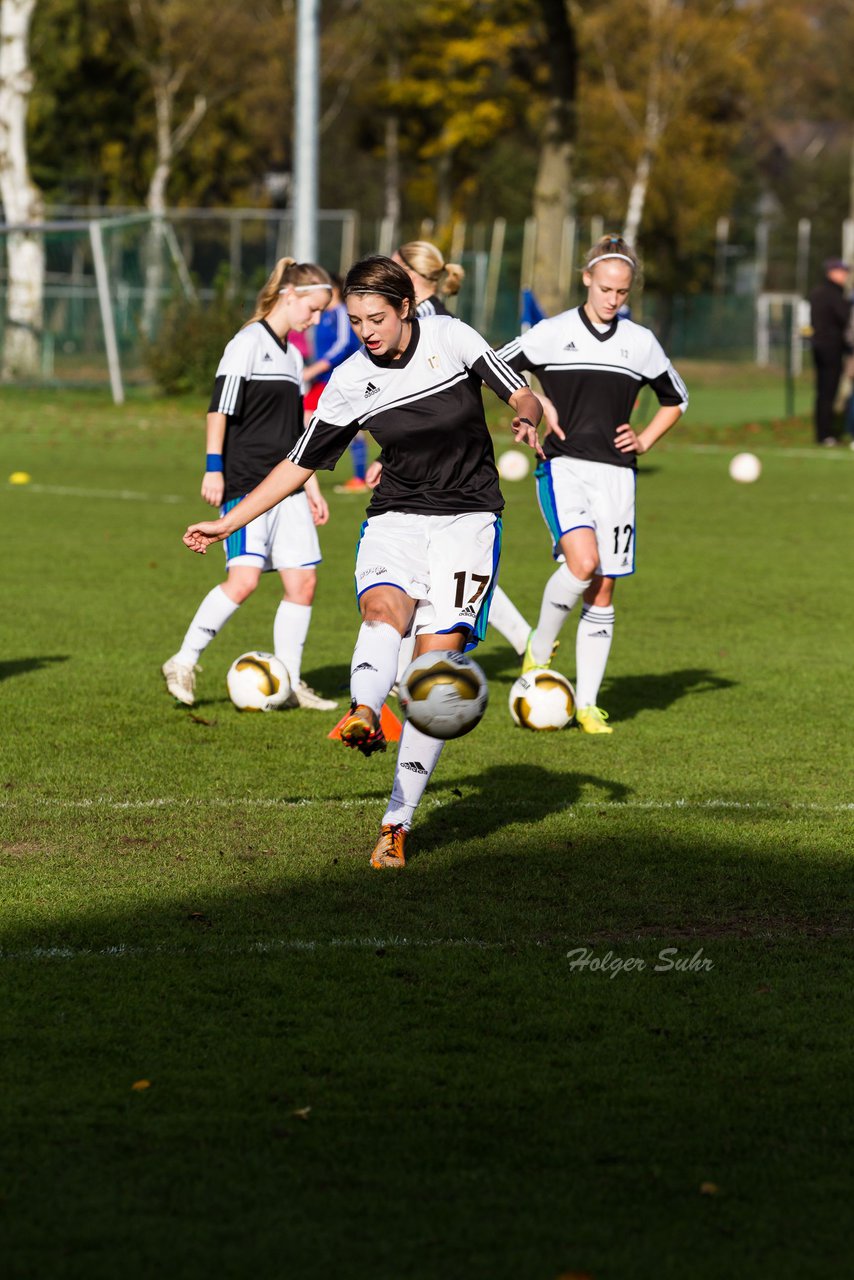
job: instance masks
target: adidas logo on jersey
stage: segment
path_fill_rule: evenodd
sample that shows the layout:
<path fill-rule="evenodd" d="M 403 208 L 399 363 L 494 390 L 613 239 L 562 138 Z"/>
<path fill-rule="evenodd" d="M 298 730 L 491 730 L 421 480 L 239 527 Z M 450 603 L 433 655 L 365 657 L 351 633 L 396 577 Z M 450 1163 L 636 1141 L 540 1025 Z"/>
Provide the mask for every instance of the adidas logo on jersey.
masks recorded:
<path fill-rule="evenodd" d="M 424 766 L 420 762 L 414 761 L 406 761 L 401 763 L 400 768 L 409 770 L 417 774 L 426 776 L 428 772 Z"/>
<path fill-rule="evenodd" d="M 270 354 L 269 353 L 265 353 L 263 357 L 263 362 L 272 362 L 272 358 Z"/>
<path fill-rule="evenodd" d="M 574 341 L 570 341 L 564 348 L 566 350 L 570 350 L 574 351 L 577 350 L 576 346 Z"/>
<path fill-rule="evenodd" d="M 476 617 L 476 612 L 473 606 L 469 605 L 462 610 L 461 609 L 460 617 Z"/>
<path fill-rule="evenodd" d="M 369 382 L 364 393 L 366 398 L 374 395 L 380 392 L 380 388 L 372 383 Z"/>
<path fill-rule="evenodd" d="M 353 670 L 352 675 L 354 675 L 359 672 L 366 671 L 371 671 L 376 672 L 377 668 L 367 662 L 363 662 Z"/>

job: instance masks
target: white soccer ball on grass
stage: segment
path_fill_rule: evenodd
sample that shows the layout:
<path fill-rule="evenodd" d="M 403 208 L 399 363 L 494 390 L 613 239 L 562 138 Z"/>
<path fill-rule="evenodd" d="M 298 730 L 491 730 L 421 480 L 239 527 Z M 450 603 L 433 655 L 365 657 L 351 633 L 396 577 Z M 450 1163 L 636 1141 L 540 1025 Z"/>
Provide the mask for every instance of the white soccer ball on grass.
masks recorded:
<path fill-rule="evenodd" d="M 507 481 L 520 481 L 528 475 L 530 468 L 529 456 L 520 450 L 510 449 L 500 454 L 497 460 L 497 467 L 500 477 Z"/>
<path fill-rule="evenodd" d="M 743 452 L 734 456 L 729 463 L 729 476 L 738 483 L 754 483 L 761 475 L 762 465 L 759 459 L 755 454 L 748 452 Z"/>

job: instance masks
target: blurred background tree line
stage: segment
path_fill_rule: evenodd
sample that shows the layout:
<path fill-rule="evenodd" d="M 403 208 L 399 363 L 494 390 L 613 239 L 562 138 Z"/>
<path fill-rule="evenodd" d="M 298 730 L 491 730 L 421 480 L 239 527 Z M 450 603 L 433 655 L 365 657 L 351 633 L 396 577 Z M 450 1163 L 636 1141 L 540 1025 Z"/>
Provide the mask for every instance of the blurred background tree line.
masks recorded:
<path fill-rule="evenodd" d="M 522 220 L 531 215 L 601 217 L 607 229 L 629 229 L 658 288 L 708 290 L 715 270 L 713 227 L 722 217 L 747 226 L 760 215 L 792 226 L 809 217 L 818 252 L 839 253 L 839 227 L 854 202 L 854 5 L 840 0 L 509 0 L 324 0 L 322 7 L 321 206 L 357 209 L 363 218 L 393 217 L 399 226 L 416 229 L 427 218 L 446 249 L 453 218 Z M 29 165 L 48 206 L 262 206 L 286 203 L 292 162 L 295 0 L 91 0 L 37 0 L 30 39 L 33 80 L 28 119 Z"/>

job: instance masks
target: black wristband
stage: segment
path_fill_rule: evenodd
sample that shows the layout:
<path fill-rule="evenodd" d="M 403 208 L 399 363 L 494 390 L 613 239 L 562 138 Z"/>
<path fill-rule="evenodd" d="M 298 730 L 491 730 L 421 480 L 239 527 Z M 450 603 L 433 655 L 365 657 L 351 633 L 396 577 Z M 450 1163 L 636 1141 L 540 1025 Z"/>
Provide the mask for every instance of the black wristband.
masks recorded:
<path fill-rule="evenodd" d="M 525 417 L 519 417 L 519 421 L 526 423 L 536 430 L 537 428 L 536 424 L 532 422 L 529 418 Z"/>

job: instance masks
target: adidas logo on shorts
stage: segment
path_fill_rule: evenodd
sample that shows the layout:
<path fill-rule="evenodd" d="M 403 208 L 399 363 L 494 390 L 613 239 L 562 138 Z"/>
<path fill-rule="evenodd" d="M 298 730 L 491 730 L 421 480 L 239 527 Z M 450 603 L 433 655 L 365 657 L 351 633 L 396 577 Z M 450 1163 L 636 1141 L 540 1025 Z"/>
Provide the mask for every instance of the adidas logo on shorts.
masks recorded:
<path fill-rule="evenodd" d="M 366 388 L 365 393 L 366 398 L 374 395 L 380 392 L 380 388 L 379 387 L 370 382 L 369 382 Z"/>
<path fill-rule="evenodd" d="M 401 763 L 400 768 L 408 770 L 420 775 L 427 775 L 428 770 L 419 762 L 406 761 Z"/>
<path fill-rule="evenodd" d="M 354 675 L 359 672 L 366 671 L 366 670 L 376 672 L 377 668 L 367 662 L 363 662 L 353 670 L 352 674 Z"/>

